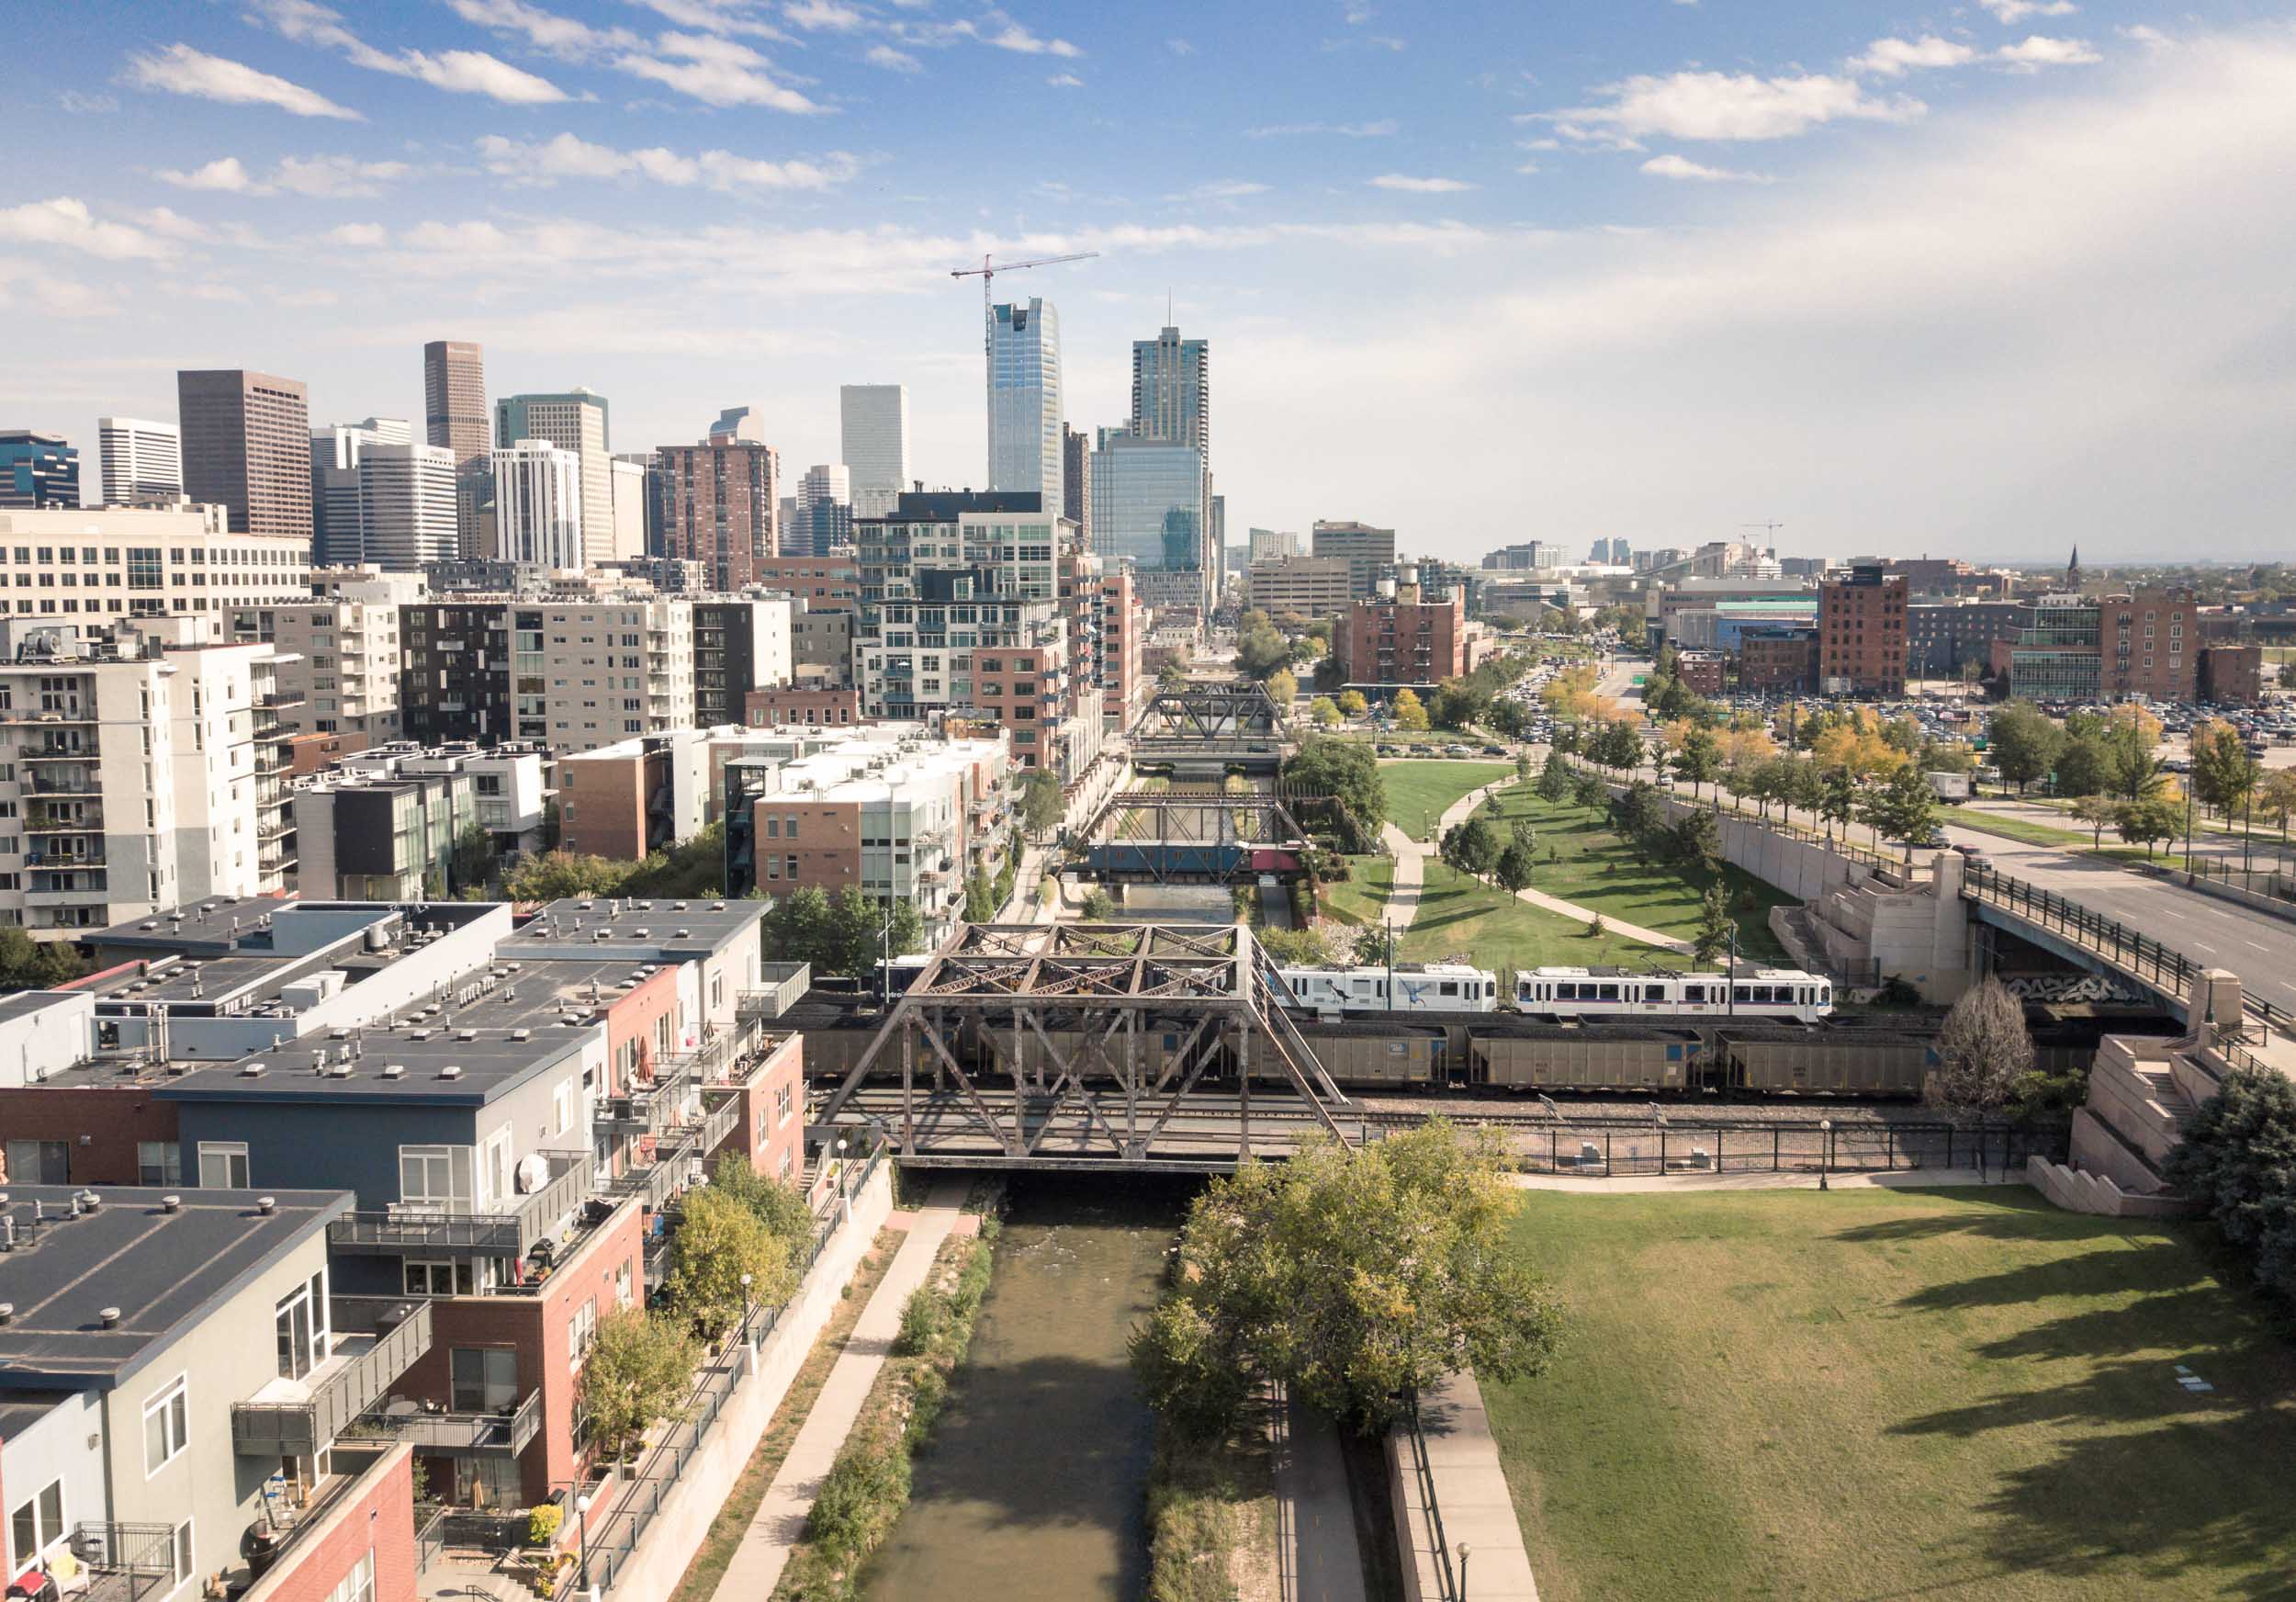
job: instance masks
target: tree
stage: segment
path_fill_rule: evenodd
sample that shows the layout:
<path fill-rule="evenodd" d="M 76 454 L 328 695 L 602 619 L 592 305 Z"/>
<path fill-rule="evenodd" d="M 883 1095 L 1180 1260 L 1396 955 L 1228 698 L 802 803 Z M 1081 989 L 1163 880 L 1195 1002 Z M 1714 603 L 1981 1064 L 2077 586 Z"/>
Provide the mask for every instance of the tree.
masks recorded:
<path fill-rule="evenodd" d="M 504 877 L 503 894 L 512 901 L 538 902 L 567 898 L 595 898 L 613 895 L 636 864 L 616 862 L 596 855 L 553 851 L 523 860 Z"/>
<path fill-rule="evenodd" d="M 1489 819 L 1478 816 L 1457 827 L 1460 836 L 1455 866 L 1472 876 L 1481 878 L 1491 876 L 1507 843 Z"/>
<path fill-rule="evenodd" d="M 1132 1363 L 1148 1400 L 1176 1427 L 1199 1438 L 1224 1433 L 1247 1396 L 1270 1381 L 1366 1437 L 1385 1432 L 1412 1392 L 1467 1365 L 1487 1384 L 1538 1374 L 1552 1358 L 1561 1320 L 1557 1297 L 1509 1246 L 1514 1203 L 1503 1142 L 1489 1130 L 1468 1134 L 1439 1117 L 1421 1128 L 1354 1149 L 1313 1141 L 1283 1165 L 1253 1163 L 1211 1182 L 1191 1203 L 1172 1291 L 1131 1337 Z"/>
<path fill-rule="evenodd" d="M 56 987 L 81 976 L 89 965 L 68 942 L 37 942 L 19 927 L 0 926 L 0 993 Z"/>
<path fill-rule="evenodd" d="M 2145 846 L 2148 861 L 2153 855 L 2156 842 L 2175 840 L 2183 824 L 2182 809 L 2163 795 L 2119 803 L 2114 822 L 2122 840 Z"/>
<path fill-rule="evenodd" d="M 1292 793 L 1332 796 L 1373 834 L 1387 816 L 1384 784 L 1373 749 L 1364 743 L 1310 736 L 1282 765 L 1281 777 Z"/>
<path fill-rule="evenodd" d="M 751 1304 L 777 1306 L 794 1290 L 788 1242 L 774 1234 L 750 1207 L 735 1195 L 706 1186 L 686 1196 L 683 1222 L 671 1238 L 670 1263 L 664 1287 L 666 1299 L 704 1339 L 713 1342 L 737 1326 Z M 740 1281 L 745 1273 L 751 1280 L 746 1289 Z"/>
<path fill-rule="evenodd" d="M 1264 681 L 1290 662 L 1289 646 L 1263 612 L 1246 612 L 1238 630 L 1236 663 L 1240 671 L 1250 678 Z"/>
<path fill-rule="evenodd" d="M 1365 696 L 1358 691 L 1347 690 L 1339 696 L 1338 705 L 1340 711 L 1349 717 L 1362 716 L 1367 710 L 1368 704 Z"/>
<path fill-rule="evenodd" d="M 1703 785 L 1716 781 L 1723 772 L 1719 745 L 1711 730 L 1702 728 L 1692 728 L 1685 734 L 1671 762 L 1671 771 L 1676 778 L 1691 784 L 1695 801 Z"/>
<path fill-rule="evenodd" d="M 1081 906 L 1082 916 L 1087 920 L 1100 922 L 1111 921 L 1117 915 L 1117 906 L 1111 895 L 1105 887 L 1095 886 L 1085 897 Z"/>
<path fill-rule="evenodd" d="M 1525 850 L 1535 852 L 1538 843 L 1536 829 L 1530 818 L 1524 816 L 1511 819 L 1508 826 L 1510 843 L 1521 846 Z"/>
<path fill-rule="evenodd" d="M 2228 820 L 2250 799 L 2262 775 L 2261 764 L 2249 753 L 2245 738 L 2227 723 L 2212 720 L 2195 729 L 2191 735 L 2192 787 L 2195 797 L 2203 805 L 2218 810 Z"/>
<path fill-rule="evenodd" d="M 1509 843 L 1502 852 L 1494 871 L 1494 876 L 1498 884 L 1512 895 L 1530 886 L 1533 882 L 1535 864 L 1534 849 L 1518 842 Z"/>
<path fill-rule="evenodd" d="M 2064 745 L 2064 731 L 2028 702 L 2012 701 L 1993 712 L 1987 730 L 1988 751 L 2006 782 L 2017 783 L 2020 794 L 2031 782 L 2043 778 L 2051 771 Z"/>
<path fill-rule="evenodd" d="M 993 920 L 1001 903 L 996 894 L 994 886 L 984 866 L 975 866 L 969 876 L 966 885 L 963 918 L 968 923 L 982 923 Z"/>
<path fill-rule="evenodd" d="M 1926 1092 L 1930 1103 L 1959 1112 L 1981 1114 L 2005 1105 L 2014 1098 L 2019 1080 L 2033 1067 L 2034 1045 L 2025 1024 L 2022 1004 L 1998 977 L 1989 975 L 1956 1000 L 1941 1026 L 1936 1047 L 1940 1066 L 1927 1082 Z"/>
<path fill-rule="evenodd" d="M 1701 898 L 1700 921 L 1693 938 L 1693 965 L 1704 971 L 1728 949 L 1732 935 L 1733 926 L 1721 886 L 1710 885 Z M 1709 822 L 1713 822 L 1709 815 L 1698 814 Z"/>
<path fill-rule="evenodd" d="M 746 1156 L 734 1151 L 721 1156 L 710 1173 L 709 1189 L 742 1204 L 776 1236 L 787 1244 L 793 1257 L 796 1246 L 810 1239 L 815 1222 L 809 1203 L 797 1186 L 758 1173 Z"/>
<path fill-rule="evenodd" d="M 1266 685 L 1268 694 L 1280 713 L 1287 714 L 1298 694 L 1297 678 L 1287 669 L 1279 669 L 1267 678 Z"/>
<path fill-rule="evenodd" d="M 2168 1155 L 2164 1173 L 2173 1187 L 2206 1208 L 2226 1241 L 2252 1257 L 2258 1284 L 2283 1296 L 2296 1294 L 2296 1083 L 2269 1069 L 2238 1066 L 2224 1075 L 2219 1092 L 2203 1103 Z"/>
<path fill-rule="evenodd" d="M 1615 829 L 1625 840 L 1647 847 L 1664 827 L 1665 815 L 1655 788 L 1646 781 L 1637 779 L 1626 786 L 1609 806 Z"/>
<path fill-rule="evenodd" d="M 1021 814 L 1023 828 L 1031 836 L 1041 837 L 1049 833 L 1064 817 L 1065 806 L 1058 777 L 1049 769 L 1036 768 L 1029 771 L 1022 784 Z"/>
<path fill-rule="evenodd" d="M 1551 804 L 1559 804 L 1572 793 L 1575 777 L 1568 760 L 1559 749 L 1550 749 L 1539 773 L 1535 788 L 1540 798 Z"/>
<path fill-rule="evenodd" d="M 2285 840 L 2289 832 L 2291 815 L 2296 815 L 2296 769 L 2278 769 L 2268 772 L 2261 781 L 2257 791 L 2257 808 L 2268 820 L 2275 823 Z"/>
<path fill-rule="evenodd" d="M 1686 870 L 1701 880 L 1713 881 L 1718 874 L 1722 859 L 1722 845 L 1718 825 L 1712 812 L 1701 808 L 1687 813 L 1671 827 L 1671 852 Z"/>
<path fill-rule="evenodd" d="M 2054 772 L 2054 790 L 2060 795 L 2084 796 L 2101 793 L 2107 785 L 2109 770 L 2106 750 L 2100 736 L 2084 734 L 2067 736 L 2057 756 Z"/>
<path fill-rule="evenodd" d="M 1819 815 L 1826 822 L 1826 840 L 1830 843 L 1835 825 L 1842 827 L 1846 840 L 1848 826 L 1854 815 L 1859 796 L 1859 787 L 1854 777 L 1847 768 L 1836 767 L 1824 770 L 1823 790 L 1818 809 Z"/>
<path fill-rule="evenodd" d="M 1309 711 L 1310 718 L 1321 728 L 1328 728 L 1338 725 L 1343 719 L 1337 705 L 1328 696 L 1317 696 L 1312 700 Z"/>
<path fill-rule="evenodd" d="M 1934 827 L 1935 795 L 1921 773 L 1908 763 L 1866 792 L 1860 805 L 1860 818 L 1874 829 L 1877 838 L 1904 842 L 1906 861 L 1910 864 L 1914 844 L 1927 839 Z"/>
<path fill-rule="evenodd" d="M 601 1455 L 617 1461 L 629 1455 L 647 1427 L 679 1405 L 701 1354 L 692 1339 L 671 1320 L 655 1318 L 638 1306 L 610 1311 L 598 1321 L 593 1340 L 577 1382 L 577 1391 Z"/>
<path fill-rule="evenodd" d="M 492 874 L 496 854 L 492 834 L 481 824 L 474 820 L 462 827 L 456 836 L 449 855 L 449 874 L 453 886 L 458 890 L 485 885 Z"/>
<path fill-rule="evenodd" d="M 1599 776 L 1586 773 L 1576 779 L 1574 787 L 1576 802 L 1591 813 L 1600 814 L 1608 803 L 1610 793 L 1608 786 Z"/>
<path fill-rule="evenodd" d="M 1408 687 L 1397 692 L 1391 705 L 1392 719 L 1400 729 L 1415 732 L 1427 730 L 1430 726 L 1429 715 L 1417 694 Z"/>
<path fill-rule="evenodd" d="M 2101 850 L 2101 836 L 2103 829 L 2117 822 L 2120 808 L 2123 804 L 2112 797 L 2099 794 L 2088 794 L 2076 798 L 2070 809 L 2071 815 L 2077 819 L 2091 823 L 2093 830 L 2093 847 Z"/>
<path fill-rule="evenodd" d="M 1157 688 L 1163 692 L 1174 692 L 1184 688 L 1187 683 L 1187 674 L 1183 666 L 1176 660 L 1166 659 L 1160 667 L 1157 673 Z"/>
<path fill-rule="evenodd" d="M 1604 766 L 1624 773 L 1631 773 L 1638 769 L 1647 759 L 1648 753 L 1639 729 L 1633 723 L 1622 719 L 1604 725 L 1590 756 Z"/>

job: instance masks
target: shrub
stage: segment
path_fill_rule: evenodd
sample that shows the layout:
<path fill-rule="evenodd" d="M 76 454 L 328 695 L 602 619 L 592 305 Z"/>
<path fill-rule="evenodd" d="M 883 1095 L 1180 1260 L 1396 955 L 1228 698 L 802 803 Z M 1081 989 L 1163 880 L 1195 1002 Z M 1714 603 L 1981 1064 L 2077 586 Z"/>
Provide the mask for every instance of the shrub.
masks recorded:
<path fill-rule="evenodd" d="M 834 1567 L 847 1569 L 871 1550 L 908 1497 L 910 1484 L 910 1463 L 906 1452 L 854 1447 L 842 1451 L 822 1481 L 807 1519 L 807 1537 Z"/>
<path fill-rule="evenodd" d="M 912 1357 L 922 1355 L 930 1348 L 945 1326 L 947 1312 L 945 1300 L 938 1290 L 927 1285 L 912 1293 L 904 1307 L 893 1350 L 896 1355 Z"/>
<path fill-rule="evenodd" d="M 558 1505 L 542 1502 L 530 1508 L 527 1535 L 529 1544 L 535 1547 L 547 1547 L 552 1543 L 563 1523 L 564 1512 Z"/>

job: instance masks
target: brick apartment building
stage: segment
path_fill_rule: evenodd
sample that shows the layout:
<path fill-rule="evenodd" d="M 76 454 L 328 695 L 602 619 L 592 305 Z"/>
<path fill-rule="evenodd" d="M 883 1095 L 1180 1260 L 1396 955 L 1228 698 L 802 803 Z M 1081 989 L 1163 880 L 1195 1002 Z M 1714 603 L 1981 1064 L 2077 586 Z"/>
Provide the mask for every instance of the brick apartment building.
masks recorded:
<path fill-rule="evenodd" d="M 1814 627 L 1776 626 L 1748 629 L 1740 637 L 1738 667 L 1739 684 L 1742 689 L 1806 694 L 1816 686 L 1818 668 L 1818 635 Z"/>
<path fill-rule="evenodd" d="M 2200 695 L 2200 639 L 2198 609 L 2189 592 L 2156 589 L 2099 598 L 2072 594 L 2046 594 L 2023 608 L 2015 638 L 1994 644 L 1991 666 L 2011 696 L 2053 702 L 2118 700 L 2138 695 L 2153 701 L 2190 702 Z"/>
<path fill-rule="evenodd" d="M 745 697 L 741 721 L 750 728 L 849 728 L 861 721 L 860 693 L 851 687 L 824 688 L 802 685 L 752 691 Z"/>
<path fill-rule="evenodd" d="M 1904 577 L 1877 565 L 1860 565 L 1840 577 L 1830 577 L 1818 587 L 1819 688 L 1827 693 L 1888 697 L 1904 694 L 1908 661 L 1908 582 Z"/>
<path fill-rule="evenodd" d="M 1367 691 L 1394 687 L 1432 685 L 1466 671 L 1466 618 L 1464 599 L 1456 593 L 1440 600 L 1422 599 L 1414 592 L 1408 598 L 1381 598 L 1356 603 L 1343 617 L 1334 641 L 1345 684 Z"/>

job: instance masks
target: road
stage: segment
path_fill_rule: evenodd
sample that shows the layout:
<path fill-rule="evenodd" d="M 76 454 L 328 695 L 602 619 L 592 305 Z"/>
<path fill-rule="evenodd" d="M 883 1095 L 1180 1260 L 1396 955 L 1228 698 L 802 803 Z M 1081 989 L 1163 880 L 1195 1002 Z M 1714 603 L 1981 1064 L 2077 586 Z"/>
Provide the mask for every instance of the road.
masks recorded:
<path fill-rule="evenodd" d="M 1961 805 L 2048 827 L 2086 831 L 2094 840 L 2094 830 L 2062 809 L 1989 795 Z M 2242 836 L 2202 826 L 2196 818 L 2191 840 L 2193 854 L 2238 869 L 2245 860 Z M 2276 862 L 2285 863 L 2296 849 L 2279 839 L 2277 831 L 2268 826 L 2257 828 L 2245 858 L 2259 874 L 2271 869 Z M 2121 843 L 2110 825 L 2104 831 L 2104 843 Z M 2175 842 L 2174 854 L 2181 860 L 2185 847 L 2181 838 Z"/>

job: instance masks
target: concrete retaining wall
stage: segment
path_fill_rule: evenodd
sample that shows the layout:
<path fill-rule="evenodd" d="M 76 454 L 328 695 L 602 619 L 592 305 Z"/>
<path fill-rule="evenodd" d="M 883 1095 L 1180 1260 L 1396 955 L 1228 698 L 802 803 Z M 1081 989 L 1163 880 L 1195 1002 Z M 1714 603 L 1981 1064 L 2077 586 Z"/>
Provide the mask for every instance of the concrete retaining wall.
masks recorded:
<path fill-rule="evenodd" d="M 615 1574 L 611 1596 L 634 1601 L 667 1597 L 674 1591 L 814 1344 L 839 1301 L 857 1266 L 893 1209 L 893 1163 L 887 1159 L 851 1200 L 851 1221 L 832 1239 L 758 1351 L 748 1375 L 735 1391 L 637 1544 Z"/>
<path fill-rule="evenodd" d="M 1422 1397 L 1420 1414 L 1436 1506 L 1430 1511 L 1407 1428 L 1390 1433 L 1385 1447 L 1406 1602 L 1453 1602 L 1458 1594 L 1444 1578 L 1459 1578 L 1458 1549 L 1468 1547 L 1465 1592 L 1478 1602 L 1537 1602 L 1537 1588 L 1477 1382 L 1470 1371 L 1446 1376 Z M 1437 1549 L 1437 1529 L 1451 1558 L 1446 1570 Z"/>
<path fill-rule="evenodd" d="M 2074 1169 L 2036 1156 L 2029 1159 L 2028 1180 L 2054 1204 L 2065 1210 L 2101 1216 L 2165 1218 L 2189 1216 L 2198 1210 L 2187 1199 L 2170 1194 L 2132 1195 L 2122 1190 L 2110 1178 Z"/>

